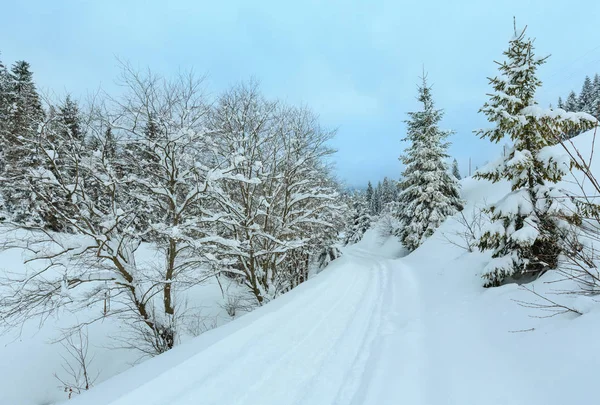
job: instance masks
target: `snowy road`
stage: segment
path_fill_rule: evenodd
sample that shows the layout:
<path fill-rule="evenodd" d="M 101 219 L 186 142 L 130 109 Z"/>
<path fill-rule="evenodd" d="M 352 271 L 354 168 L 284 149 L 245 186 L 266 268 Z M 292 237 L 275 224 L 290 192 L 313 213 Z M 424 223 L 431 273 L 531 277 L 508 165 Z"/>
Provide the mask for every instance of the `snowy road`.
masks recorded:
<path fill-rule="evenodd" d="M 518 292 L 518 286 L 507 286 L 494 290 L 483 290 L 478 275 L 464 268 L 481 268 L 482 255 L 453 255 L 451 245 L 437 244 L 400 259 L 392 259 L 398 250 L 388 256 L 386 249 L 354 245 L 319 275 L 270 303 L 223 326 L 205 333 L 100 384 L 90 391 L 69 401 L 68 405 L 378 405 L 394 404 L 427 405 L 532 405 L 585 404 L 595 373 L 587 372 L 600 364 L 587 350 L 575 354 L 566 341 L 584 348 L 592 346 L 596 335 L 592 333 L 570 334 L 570 329 L 543 325 L 545 320 L 535 320 L 543 334 L 510 331 L 531 330 L 533 319 L 512 301 Z M 551 368 L 562 377 L 546 377 Z M 511 389 L 499 389 L 499 383 Z"/>
<path fill-rule="evenodd" d="M 418 372 L 420 332 L 419 317 L 418 287 L 410 269 L 400 263 L 356 249 L 303 287 L 292 292 L 293 298 L 241 328 L 199 351 L 184 361 L 107 402 L 108 397 L 93 402 L 94 391 L 83 403 L 109 403 L 113 405 L 143 404 L 147 405 L 232 404 L 397 404 L 400 398 L 405 398 L 413 404 L 418 403 L 420 390 Z"/>

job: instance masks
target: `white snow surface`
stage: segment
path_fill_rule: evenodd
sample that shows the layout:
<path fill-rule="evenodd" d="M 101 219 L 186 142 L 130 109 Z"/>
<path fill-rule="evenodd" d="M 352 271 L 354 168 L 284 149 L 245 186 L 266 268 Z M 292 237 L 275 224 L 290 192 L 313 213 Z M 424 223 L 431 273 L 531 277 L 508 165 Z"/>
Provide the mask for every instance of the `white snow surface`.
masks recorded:
<path fill-rule="evenodd" d="M 345 249 L 343 256 L 317 275 L 290 292 L 250 313 L 183 343 L 167 353 L 146 361 L 99 384 L 89 391 L 66 402 L 70 405 L 235 405 L 353 405 L 418 404 L 503 405 L 512 404 L 535 405 L 591 404 L 597 402 L 596 384 L 600 363 L 600 352 L 594 349 L 600 335 L 600 306 L 593 298 L 559 295 L 554 298 L 579 310 L 583 315 L 577 317 L 567 314 L 544 318 L 545 313 L 517 305 L 516 300 L 535 302 L 536 297 L 514 284 L 486 290 L 482 286 L 481 272 L 490 259 L 489 253 L 469 253 L 449 243 L 445 237 L 456 231 L 458 222 L 450 217 L 418 250 L 406 256 L 402 247 L 391 238 L 381 240 L 375 229 L 368 231 L 362 241 Z M 34 364 L 46 361 L 20 349 L 11 357 L 10 343 L 0 351 L 0 404 L 45 403 L 20 401 L 18 396 L 6 397 L 6 391 L 19 386 L 23 398 L 36 387 L 38 375 Z M 493 184 L 468 178 L 461 182 L 466 214 L 474 207 L 496 202 L 510 190 L 507 183 Z M 529 286 L 542 293 L 557 289 L 555 273 L 548 273 Z M 576 138 L 575 143 L 584 151 L 591 143 L 591 132 Z M 22 360 L 28 364 L 20 376 L 14 370 Z"/>

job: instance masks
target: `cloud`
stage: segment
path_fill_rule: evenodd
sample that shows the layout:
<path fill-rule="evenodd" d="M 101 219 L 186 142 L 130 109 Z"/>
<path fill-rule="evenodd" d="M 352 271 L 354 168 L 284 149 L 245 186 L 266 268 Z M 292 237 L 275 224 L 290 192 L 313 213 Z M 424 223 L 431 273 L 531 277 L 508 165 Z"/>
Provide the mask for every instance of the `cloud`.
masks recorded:
<path fill-rule="evenodd" d="M 360 117 L 377 115 L 381 108 L 380 101 L 378 97 L 360 89 L 351 74 L 337 72 L 330 66 L 322 62 L 314 60 L 305 64 L 300 71 L 297 89 L 301 96 L 303 101 L 319 113 L 325 120 L 334 120 L 349 116 Z"/>

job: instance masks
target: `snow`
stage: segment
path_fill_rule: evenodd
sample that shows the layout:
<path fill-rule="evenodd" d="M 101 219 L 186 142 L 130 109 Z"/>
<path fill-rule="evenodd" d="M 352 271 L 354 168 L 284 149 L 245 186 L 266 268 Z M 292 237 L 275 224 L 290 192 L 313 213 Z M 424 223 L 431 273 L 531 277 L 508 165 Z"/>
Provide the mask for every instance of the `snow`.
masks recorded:
<path fill-rule="evenodd" d="M 593 297 L 553 295 L 554 299 L 573 306 L 584 315 L 563 314 L 551 317 L 539 310 L 522 307 L 518 302 L 537 302 L 539 298 L 515 284 L 489 289 L 482 288 L 481 274 L 490 261 L 490 254 L 464 250 L 448 242 L 444 235 L 459 230 L 460 223 L 448 218 L 433 235 L 409 255 L 393 238 L 382 238 L 371 228 L 360 242 L 344 249 L 344 255 L 299 287 L 252 312 L 184 342 L 167 353 L 143 362 L 109 379 L 105 378 L 126 369 L 132 353 L 101 348 L 109 335 L 120 330 L 110 320 L 92 327 L 103 383 L 65 403 L 72 405 L 134 405 L 249 404 L 272 405 L 291 404 L 384 405 L 388 404 L 533 405 L 595 404 L 594 389 L 600 364 L 600 353 L 594 349 L 600 330 L 600 306 Z M 56 319 L 36 333 L 37 324 L 27 324 L 21 339 L 3 335 L 0 351 L 0 404 L 42 404 L 67 398 L 57 390 L 51 374 L 61 366 L 57 347 L 45 344 L 51 333 L 63 320 Z M 510 191 L 510 185 L 466 178 L 460 182 L 467 216 L 474 208 L 497 203 Z M 544 295 L 569 287 L 559 283 L 560 276 L 550 272 L 527 286 Z M 207 284 L 193 294 L 213 306 L 220 296 L 217 285 Z M 11 267 L 21 263 L 19 252 L 9 251 L 1 254 L 2 267 Z M 593 133 L 588 132 L 572 140 L 574 145 L 589 154 Z M 578 187 L 569 179 L 558 186 L 566 188 Z M 522 230 L 521 238 L 532 238 L 530 231 Z M 560 156 L 559 146 L 546 156 Z M 152 252 L 145 250 L 145 260 L 152 260 Z M 592 170 L 598 174 L 600 167 L 592 161 Z"/>

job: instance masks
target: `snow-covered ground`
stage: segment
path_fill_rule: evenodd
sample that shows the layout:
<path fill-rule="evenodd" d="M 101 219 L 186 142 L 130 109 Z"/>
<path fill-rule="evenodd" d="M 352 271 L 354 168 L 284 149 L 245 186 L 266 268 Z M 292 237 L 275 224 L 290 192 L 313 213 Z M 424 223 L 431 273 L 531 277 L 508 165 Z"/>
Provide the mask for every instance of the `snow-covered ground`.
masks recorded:
<path fill-rule="evenodd" d="M 22 328 L 1 330 L 0 339 L 0 405 L 41 405 L 57 403 L 67 399 L 68 394 L 61 391 L 60 382 L 54 375 L 67 380 L 72 380 L 62 367 L 67 364 L 62 357 L 69 358 L 66 348 L 55 342 L 62 336 L 63 329 L 72 326 L 80 321 L 97 317 L 99 309 L 93 308 L 89 310 L 73 313 L 63 310 L 57 315 L 40 324 L 39 319 L 34 319 L 24 324 Z M 100 382 L 124 371 L 144 359 L 139 351 L 120 348 L 124 345 L 114 338 L 126 336 L 129 332 L 119 320 L 110 317 L 90 325 L 85 330 L 89 340 L 90 373 L 93 378 L 97 375 L 96 382 Z M 241 287 L 225 278 L 221 278 L 221 287 L 214 278 L 185 292 L 190 311 L 196 314 L 196 322 L 190 322 L 195 329 L 182 337 L 183 340 L 190 339 L 190 333 L 198 334 L 205 330 L 229 322 L 231 318 L 224 308 L 227 297 L 240 291 Z M 17 272 L 23 268 L 23 250 L 13 249 L 0 252 L 0 271 Z M 152 248 L 143 245 L 139 252 L 140 260 L 155 261 L 162 260 Z"/>
<path fill-rule="evenodd" d="M 460 226 L 455 219 L 448 219 L 426 243 L 407 257 L 394 239 L 381 240 L 374 229 L 368 232 L 360 243 L 346 248 L 343 257 L 333 262 L 328 268 L 297 288 L 253 312 L 185 342 L 169 352 L 132 367 L 68 402 L 72 405 L 134 405 L 249 404 L 271 405 L 294 404 L 376 404 L 539 405 L 590 404 L 596 402 L 594 389 L 600 367 L 600 353 L 594 348 L 600 334 L 600 306 L 591 298 L 557 296 L 560 301 L 576 307 L 583 316 L 565 314 L 547 318 L 538 310 L 523 307 L 514 301 L 535 301 L 537 297 L 513 284 L 491 289 L 482 288 L 481 270 L 490 257 L 485 253 L 470 253 L 446 241 Z M 56 383 L 51 376 L 58 363 L 54 347 L 43 345 L 46 326 L 39 335 L 6 345 L 0 349 L 0 404 L 40 404 Z M 474 207 L 497 200 L 507 192 L 507 186 L 465 179 L 462 183 L 467 215 Z M 99 356 L 102 371 L 113 374 L 125 368 L 127 356 L 107 351 Z M 540 292 L 556 289 L 555 275 L 549 272 L 531 285 Z M 584 153 L 590 149 L 592 133 L 581 135 L 575 142 Z M 94 336 L 113 333 L 115 325 L 98 325 Z M 30 324 L 23 335 L 29 335 L 36 327 Z M 3 256 L 4 264 L 17 259 Z"/>

